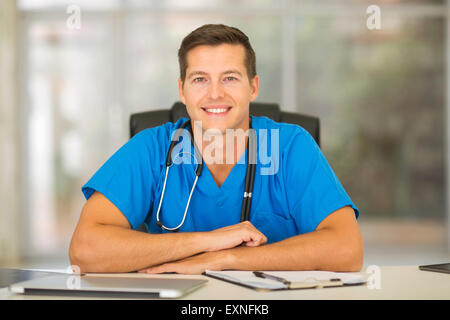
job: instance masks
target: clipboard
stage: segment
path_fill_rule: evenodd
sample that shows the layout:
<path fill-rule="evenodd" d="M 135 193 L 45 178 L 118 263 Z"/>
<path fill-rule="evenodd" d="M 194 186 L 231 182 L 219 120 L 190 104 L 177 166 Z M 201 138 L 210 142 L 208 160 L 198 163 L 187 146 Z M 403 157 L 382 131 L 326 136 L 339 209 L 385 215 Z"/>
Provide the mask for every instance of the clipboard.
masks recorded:
<path fill-rule="evenodd" d="M 286 272 L 274 271 L 264 271 L 265 274 L 275 276 L 285 275 L 287 283 L 284 283 L 270 279 L 262 279 L 254 275 L 253 271 L 238 271 L 234 270 L 216 271 L 206 270 L 203 275 L 216 279 L 258 291 L 263 292 L 287 290 L 308 289 L 314 289 L 349 286 L 361 285 L 367 282 L 366 278 L 363 274 L 357 273 L 338 273 L 323 271 L 290 271 Z M 303 281 L 294 281 L 299 279 Z M 286 277 L 286 273 L 290 276 Z"/>

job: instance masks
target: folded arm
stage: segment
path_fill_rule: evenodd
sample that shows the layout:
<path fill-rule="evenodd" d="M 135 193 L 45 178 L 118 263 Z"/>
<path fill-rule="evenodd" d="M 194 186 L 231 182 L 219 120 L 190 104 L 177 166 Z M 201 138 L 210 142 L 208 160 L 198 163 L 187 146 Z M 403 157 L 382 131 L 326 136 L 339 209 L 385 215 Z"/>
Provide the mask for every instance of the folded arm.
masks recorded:
<path fill-rule="evenodd" d="M 72 238 L 69 251 L 70 263 L 79 267 L 82 272 L 128 272 L 192 256 L 204 252 L 217 251 L 234 247 L 243 243 L 248 247 L 257 246 L 267 241 L 266 237 L 249 223 L 243 223 L 218 229 L 210 232 L 199 232 L 152 234 L 132 230 L 128 221 L 118 208 L 103 195 L 96 191 L 89 199 L 83 208 L 79 221 Z"/>

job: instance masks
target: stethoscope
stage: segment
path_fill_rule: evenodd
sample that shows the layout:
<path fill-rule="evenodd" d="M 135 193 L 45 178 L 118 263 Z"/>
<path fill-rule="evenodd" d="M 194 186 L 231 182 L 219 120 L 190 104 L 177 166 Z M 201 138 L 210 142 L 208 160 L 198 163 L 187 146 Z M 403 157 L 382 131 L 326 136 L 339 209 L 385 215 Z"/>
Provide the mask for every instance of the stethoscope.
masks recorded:
<path fill-rule="evenodd" d="M 177 226 L 172 228 L 164 226 L 160 220 L 160 211 L 165 192 L 166 184 L 169 170 L 172 165 L 172 153 L 174 148 L 179 141 L 180 136 L 185 132 L 185 128 L 191 124 L 191 120 L 188 120 L 177 130 L 173 136 L 166 158 L 166 168 L 164 182 L 156 216 L 158 226 L 164 230 L 169 231 L 177 232 L 184 223 L 191 199 L 194 190 L 198 180 L 201 175 L 203 167 L 203 163 L 201 155 L 195 142 L 193 139 L 192 127 L 190 127 L 189 136 L 193 142 L 196 158 L 198 164 L 195 173 L 196 176 L 192 187 L 190 191 L 189 196 L 181 223 Z M 256 136 L 250 121 L 249 137 L 248 142 L 247 163 L 245 181 L 245 185 L 241 210 L 240 222 L 249 220 L 251 205 L 255 173 L 256 165 Z"/>

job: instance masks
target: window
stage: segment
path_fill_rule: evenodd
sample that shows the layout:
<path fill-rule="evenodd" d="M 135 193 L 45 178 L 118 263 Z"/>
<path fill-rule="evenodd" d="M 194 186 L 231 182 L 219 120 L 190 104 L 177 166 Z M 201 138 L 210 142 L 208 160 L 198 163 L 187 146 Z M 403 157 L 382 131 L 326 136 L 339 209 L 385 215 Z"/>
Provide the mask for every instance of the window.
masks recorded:
<path fill-rule="evenodd" d="M 283 109 L 319 116 L 321 120 L 322 149 L 346 189 L 361 211 L 360 222 L 366 242 L 393 244 L 411 243 L 444 247 L 446 234 L 445 153 L 445 133 L 447 129 L 445 114 L 446 25 L 448 17 L 444 1 L 385 1 L 382 5 L 382 30 L 371 31 L 366 28 L 366 1 L 259 1 L 124 1 L 74 1 L 82 10 L 81 30 L 67 29 L 65 5 L 58 2 L 21 0 L 19 4 L 22 22 L 22 106 L 27 116 L 25 130 L 26 196 L 28 221 L 25 245 L 27 255 L 66 255 L 70 239 L 84 201 L 80 188 L 108 157 L 128 140 L 128 120 L 131 113 L 153 109 L 169 108 L 178 99 L 177 82 L 178 73 L 177 50 L 182 39 L 188 32 L 205 23 L 223 23 L 236 26 L 249 35 L 257 56 L 257 70 L 261 79 L 259 101 L 280 103 Z"/>

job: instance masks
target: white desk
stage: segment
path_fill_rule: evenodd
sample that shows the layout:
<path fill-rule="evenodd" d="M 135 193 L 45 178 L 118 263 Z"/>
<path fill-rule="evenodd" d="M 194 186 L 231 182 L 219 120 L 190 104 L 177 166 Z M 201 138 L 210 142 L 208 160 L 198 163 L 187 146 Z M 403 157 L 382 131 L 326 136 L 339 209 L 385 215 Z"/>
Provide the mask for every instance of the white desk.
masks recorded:
<path fill-rule="evenodd" d="M 258 292 L 254 290 L 204 276 L 172 275 L 118 274 L 114 276 L 137 277 L 164 277 L 197 278 L 207 279 L 208 283 L 201 288 L 187 295 L 182 299 L 193 300 L 212 300 L 216 299 L 225 300 L 298 300 L 306 299 L 310 300 L 359 299 L 367 300 L 378 299 L 399 299 L 403 300 L 416 299 L 440 299 L 450 300 L 450 274 L 422 271 L 416 266 L 395 266 L 391 267 L 380 267 L 380 289 L 369 289 L 367 285 L 346 287 L 318 289 L 297 290 L 266 292 Z M 79 297 L 28 296 L 10 293 L 6 288 L 0 290 L 0 299 L 10 299 L 14 300 L 29 299 L 87 299 Z M 99 297 L 94 299 L 103 299 Z"/>

